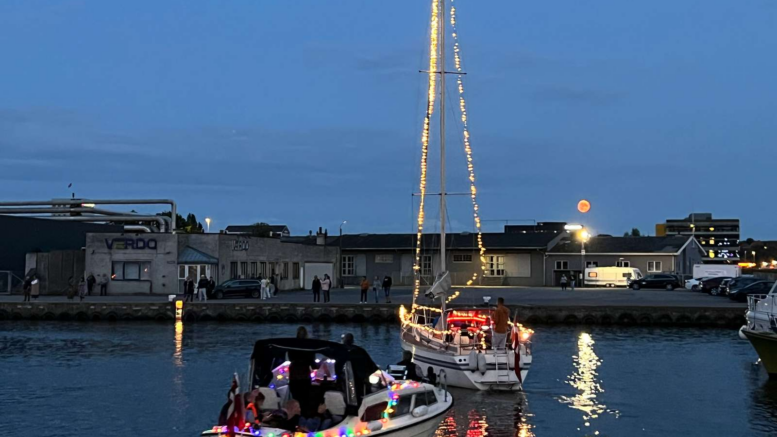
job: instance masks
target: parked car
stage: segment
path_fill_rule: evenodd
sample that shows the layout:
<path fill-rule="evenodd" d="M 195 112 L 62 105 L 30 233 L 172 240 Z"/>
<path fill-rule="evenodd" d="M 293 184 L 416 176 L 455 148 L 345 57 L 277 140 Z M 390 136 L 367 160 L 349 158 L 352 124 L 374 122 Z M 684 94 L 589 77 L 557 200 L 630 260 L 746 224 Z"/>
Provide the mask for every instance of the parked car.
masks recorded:
<path fill-rule="evenodd" d="M 693 291 L 697 291 L 700 289 L 700 285 L 701 281 L 711 278 L 712 277 L 702 277 L 698 278 L 692 279 L 687 280 L 684 282 L 685 288 Z"/>
<path fill-rule="evenodd" d="M 244 297 L 259 298 L 261 295 L 261 281 L 250 279 L 232 279 L 234 280 L 229 280 L 217 286 L 208 296 L 209 298 L 222 299 L 228 297 Z"/>
<path fill-rule="evenodd" d="M 728 279 L 733 279 L 730 277 L 718 276 L 716 277 L 708 278 L 700 282 L 699 287 L 700 290 L 705 293 L 712 294 L 712 290 L 718 288 L 721 284 L 723 280 Z"/>
<path fill-rule="evenodd" d="M 669 274 L 651 274 L 639 279 L 636 279 L 630 282 L 629 286 L 634 290 L 638 290 L 641 288 L 664 288 L 668 290 L 672 290 L 676 288 L 681 288 L 682 285 L 676 276 Z"/>
<path fill-rule="evenodd" d="M 710 290 L 710 294 L 714 296 L 725 296 L 728 285 L 734 278 L 728 278 L 723 280 L 722 280 L 719 286 Z"/>
<path fill-rule="evenodd" d="M 737 290 L 745 287 L 753 283 L 758 282 L 764 280 L 751 275 L 745 275 L 733 279 L 727 283 L 721 285 L 721 290 L 725 295 L 729 295 L 732 290 Z"/>
<path fill-rule="evenodd" d="M 752 295 L 764 295 L 768 294 L 774 284 L 774 281 L 759 281 L 748 285 L 746 287 L 735 290 L 731 290 L 729 293 L 729 299 L 744 303 L 747 299 L 747 296 Z"/>

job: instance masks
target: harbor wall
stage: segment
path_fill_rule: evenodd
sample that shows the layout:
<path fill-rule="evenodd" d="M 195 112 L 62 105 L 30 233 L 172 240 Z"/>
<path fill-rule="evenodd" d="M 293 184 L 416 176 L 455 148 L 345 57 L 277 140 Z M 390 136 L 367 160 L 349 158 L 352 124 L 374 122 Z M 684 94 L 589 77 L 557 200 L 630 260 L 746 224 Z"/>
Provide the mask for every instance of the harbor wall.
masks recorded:
<path fill-rule="evenodd" d="M 530 326 L 546 324 L 567 324 L 639 326 L 697 326 L 739 328 L 744 322 L 744 310 L 740 308 L 633 306 L 585 306 L 569 307 L 547 306 L 511 306 L 512 313 L 517 314 L 520 322 Z M 358 306 L 345 304 L 237 303 L 187 303 L 183 307 L 183 318 L 184 322 L 231 321 L 260 323 L 271 322 L 302 323 L 320 322 L 327 323 L 398 323 L 399 306 L 390 304 L 367 304 Z M 161 302 L 151 303 L 33 302 L 1 302 L 0 307 L 0 320 L 34 320 L 127 321 L 144 320 L 175 321 L 174 303 Z"/>

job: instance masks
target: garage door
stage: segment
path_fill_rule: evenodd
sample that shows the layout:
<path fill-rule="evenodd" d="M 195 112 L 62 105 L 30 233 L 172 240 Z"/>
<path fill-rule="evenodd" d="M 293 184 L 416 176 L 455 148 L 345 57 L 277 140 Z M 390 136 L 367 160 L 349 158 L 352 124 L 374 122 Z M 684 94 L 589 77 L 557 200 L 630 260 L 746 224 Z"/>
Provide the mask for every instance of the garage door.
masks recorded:
<path fill-rule="evenodd" d="M 312 288 L 312 283 L 314 276 L 318 276 L 319 280 L 323 278 L 324 274 L 328 274 L 334 285 L 333 263 L 304 263 L 304 288 L 308 290 Z"/>

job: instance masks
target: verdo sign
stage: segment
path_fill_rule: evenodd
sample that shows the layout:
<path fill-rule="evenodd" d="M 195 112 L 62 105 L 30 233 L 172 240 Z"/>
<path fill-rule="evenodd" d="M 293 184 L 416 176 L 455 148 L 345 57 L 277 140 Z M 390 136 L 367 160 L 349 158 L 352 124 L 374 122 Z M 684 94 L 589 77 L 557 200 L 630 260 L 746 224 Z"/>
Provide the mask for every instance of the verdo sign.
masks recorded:
<path fill-rule="evenodd" d="M 105 239 L 106 246 L 110 250 L 131 250 L 129 249 L 138 250 L 149 249 L 153 250 L 157 249 L 157 240 L 152 238 L 115 238 L 111 239 Z"/>

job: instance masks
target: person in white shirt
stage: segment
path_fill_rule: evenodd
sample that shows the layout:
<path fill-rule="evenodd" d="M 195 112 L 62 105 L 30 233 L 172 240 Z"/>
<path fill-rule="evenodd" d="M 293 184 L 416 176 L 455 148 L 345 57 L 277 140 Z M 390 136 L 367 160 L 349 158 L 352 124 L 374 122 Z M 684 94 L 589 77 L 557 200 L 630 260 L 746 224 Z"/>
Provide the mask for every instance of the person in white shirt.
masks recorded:
<path fill-rule="evenodd" d="M 323 298 L 325 303 L 330 301 L 330 291 L 332 283 L 330 278 L 329 278 L 328 274 L 325 274 L 323 280 L 321 280 L 321 289 L 323 293 Z"/>
<path fill-rule="evenodd" d="M 262 278 L 261 281 L 261 299 L 263 300 L 271 298 L 270 291 L 269 292 L 268 282 L 266 278 Z"/>

